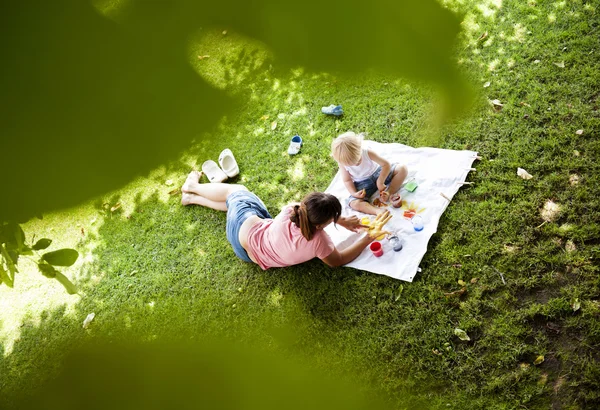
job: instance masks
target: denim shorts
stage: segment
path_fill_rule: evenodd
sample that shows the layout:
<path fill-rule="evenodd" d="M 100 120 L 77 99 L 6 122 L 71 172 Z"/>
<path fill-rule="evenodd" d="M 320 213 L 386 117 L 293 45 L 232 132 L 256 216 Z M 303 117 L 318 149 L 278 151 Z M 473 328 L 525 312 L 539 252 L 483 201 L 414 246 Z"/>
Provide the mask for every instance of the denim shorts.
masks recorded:
<path fill-rule="evenodd" d="M 226 202 L 227 207 L 226 228 L 227 238 L 233 248 L 235 254 L 242 260 L 248 262 L 253 262 L 249 257 L 246 251 L 242 246 L 239 240 L 239 232 L 242 225 L 249 217 L 255 215 L 263 219 L 272 219 L 272 218 L 265 205 L 254 193 L 244 190 L 240 190 L 232 193 L 227 197 Z"/>
<path fill-rule="evenodd" d="M 368 200 L 374 193 L 378 191 L 377 180 L 380 175 L 381 171 L 381 166 L 378 167 L 371 176 L 361 180 L 354 181 L 355 188 L 357 192 L 365 188 L 366 194 L 364 199 L 354 198 L 356 197 L 351 196 L 347 198 L 346 203 L 347 207 L 354 200 L 363 200 L 368 201 Z M 397 163 L 393 163 L 391 166 L 390 171 L 384 182 L 387 188 L 391 182 Z"/>

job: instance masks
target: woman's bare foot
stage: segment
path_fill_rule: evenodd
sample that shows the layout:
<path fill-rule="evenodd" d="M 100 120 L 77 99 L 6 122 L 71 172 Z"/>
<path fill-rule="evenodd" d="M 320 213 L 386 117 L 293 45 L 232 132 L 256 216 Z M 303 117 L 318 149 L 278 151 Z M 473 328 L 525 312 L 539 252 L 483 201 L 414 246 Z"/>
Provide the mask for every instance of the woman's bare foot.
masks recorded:
<path fill-rule="evenodd" d="M 390 198 L 392 205 L 395 208 L 400 208 L 402 205 L 402 197 L 399 195 L 401 194 L 393 194 Z"/>
<path fill-rule="evenodd" d="M 192 198 L 193 198 L 195 194 L 190 193 L 186 192 L 182 192 L 181 204 L 184 206 L 186 206 L 192 204 Z"/>
<path fill-rule="evenodd" d="M 181 189 L 183 193 L 190 193 L 194 185 L 199 183 L 199 180 L 203 174 L 204 173 L 194 170 L 188 174 L 188 175 Z M 183 195 L 182 197 L 182 204 L 183 202 Z M 183 204 L 186 205 L 188 204 Z"/>

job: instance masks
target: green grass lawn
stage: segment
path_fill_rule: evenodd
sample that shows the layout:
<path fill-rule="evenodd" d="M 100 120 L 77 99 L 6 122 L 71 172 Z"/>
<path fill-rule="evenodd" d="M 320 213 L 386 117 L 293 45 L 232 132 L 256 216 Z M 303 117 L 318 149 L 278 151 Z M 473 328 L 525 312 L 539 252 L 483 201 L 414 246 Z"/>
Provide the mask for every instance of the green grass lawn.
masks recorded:
<path fill-rule="evenodd" d="M 266 47 L 228 31 L 204 29 L 190 46 L 190 61 L 202 78 L 236 98 L 240 105 L 210 135 L 200 135 L 180 158 L 114 192 L 73 209 L 43 216 L 24 225 L 27 236 L 54 238 L 53 248 L 74 247 L 82 254 L 76 265 L 63 271 L 80 287 L 80 294 L 69 297 L 60 284 L 40 276 L 33 263 L 23 262 L 13 290 L 0 286 L 0 400 L 11 406 L 14 398 L 30 392 L 58 373 L 66 352 L 99 336 L 113 341 L 200 340 L 211 334 L 293 356 L 331 375 L 343 377 L 361 385 L 364 393 L 388 400 L 390 408 L 525 409 L 600 408 L 600 284 L 598 264 L 600 248 L 600 139 L 600 40 L 598 4 L 592 1 L 446 0 L 441 3 L 464 18 L 455 59 L 478 93 L 469 112 L 434 132 L 429 118 L 437 95 L 429 86 L 373 73 L 350 77 L 297 69 L 281 71 Z M 482 157 L 468 179 L 475 184 L 461 189 L 443 215 L 413 284 L 348 268 L 331 269 L 317 260 L 299 266 L 265 271 L 237 260 L 225 237 L 225 214 L 197 207 L 181 207 L 180 196 L 169 192 L 181 186 L 189 170 L 230 147 L 242 170 L 234 182 L 243 183 L 261 197 L 274 215 L 283 204 L 327 187 L 337 169 L 329 154 L 331 139 L 346 130 L 365 132 L 375 141 L 478 151 Z M 297 156 L 289 157 L 286 152 L 290 138 L 297 132 L 306 142 Z M 321 106 L 343 104 L 345 115 L 336 119 L 319 113 Z M 454 333 L 455 327 L 467 331 L 471 341 L 461 341 Z M 526 181 L 516 175 L 518 166 L 527 170 L 534 178 Z M 81 329 L 84 318 L 93 311 L 97 316 L 87 329 Z M 504 105 L 498 112 L 489 101 L 496 98 Z M 549 202 L 559 205 L 553 213 L 543 211 Z"/>

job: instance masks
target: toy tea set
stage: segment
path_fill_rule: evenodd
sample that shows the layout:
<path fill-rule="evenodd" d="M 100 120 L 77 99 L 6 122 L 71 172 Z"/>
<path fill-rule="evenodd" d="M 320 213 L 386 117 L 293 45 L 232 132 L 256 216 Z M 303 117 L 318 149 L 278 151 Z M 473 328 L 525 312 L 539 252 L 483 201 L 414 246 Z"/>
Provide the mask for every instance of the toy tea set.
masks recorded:
<path fill-rule="evenodd" d="M 368 217 L 363 217 L 360 222 L 367 228 L 371 234 L 382 233 L 374 238 L 377 240 L 371 243 L 370 248 L 375 257 L 379 257 L 383 255 L 383 247 L 380 241 L 385 238 L 390 242 L 392 249 L 396 252 L 402 251 L 403 246 L 403 241 L 397 234 L 382 230 L 383 227 L 392 217 L 387 210 L 386 212 L 379 214 L 372 220 Z M 413 210 L 405 210 L 403 213 L 404 218 L 411 220 L 414 230 L 418 232 L 424 230 L 424 225 L 422 217 Z M 401 201 L 394 203 L 394 196 L 380 195 L 380 198 L 374 198 L 373 205 L 380 207 L 386 207 L 389 205 L 386 200 L 392 200 L 392 206 L 397 208 L 401 206 Z M 414 192 L 419 185 L 413 179 L 404 185 L 404 189 L 410 192 Z"/>

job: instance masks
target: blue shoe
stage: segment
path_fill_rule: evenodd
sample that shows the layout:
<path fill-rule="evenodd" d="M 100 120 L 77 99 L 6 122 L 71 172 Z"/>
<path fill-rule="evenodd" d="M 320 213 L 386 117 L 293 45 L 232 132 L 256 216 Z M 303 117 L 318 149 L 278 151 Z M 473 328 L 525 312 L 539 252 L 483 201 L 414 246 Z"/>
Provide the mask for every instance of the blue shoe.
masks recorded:
<path fill-rule="evenodd" d="M 336 105 L 338 106 L 331 104 L 333 105 L 331 105 L 327 107 L 322 107 L 321 111 L 325 114 L 331 115 L 340 116 L 343 114 L 342 106 L 340 105 Z"/>
<path fill-rule="evenodd" d="M 291 140 L 288 149 L 288 154 L 291 155 L 295 155 L 299 152 L 303 142 L 301 137 L 297 135 L 295 135 Z"/>

